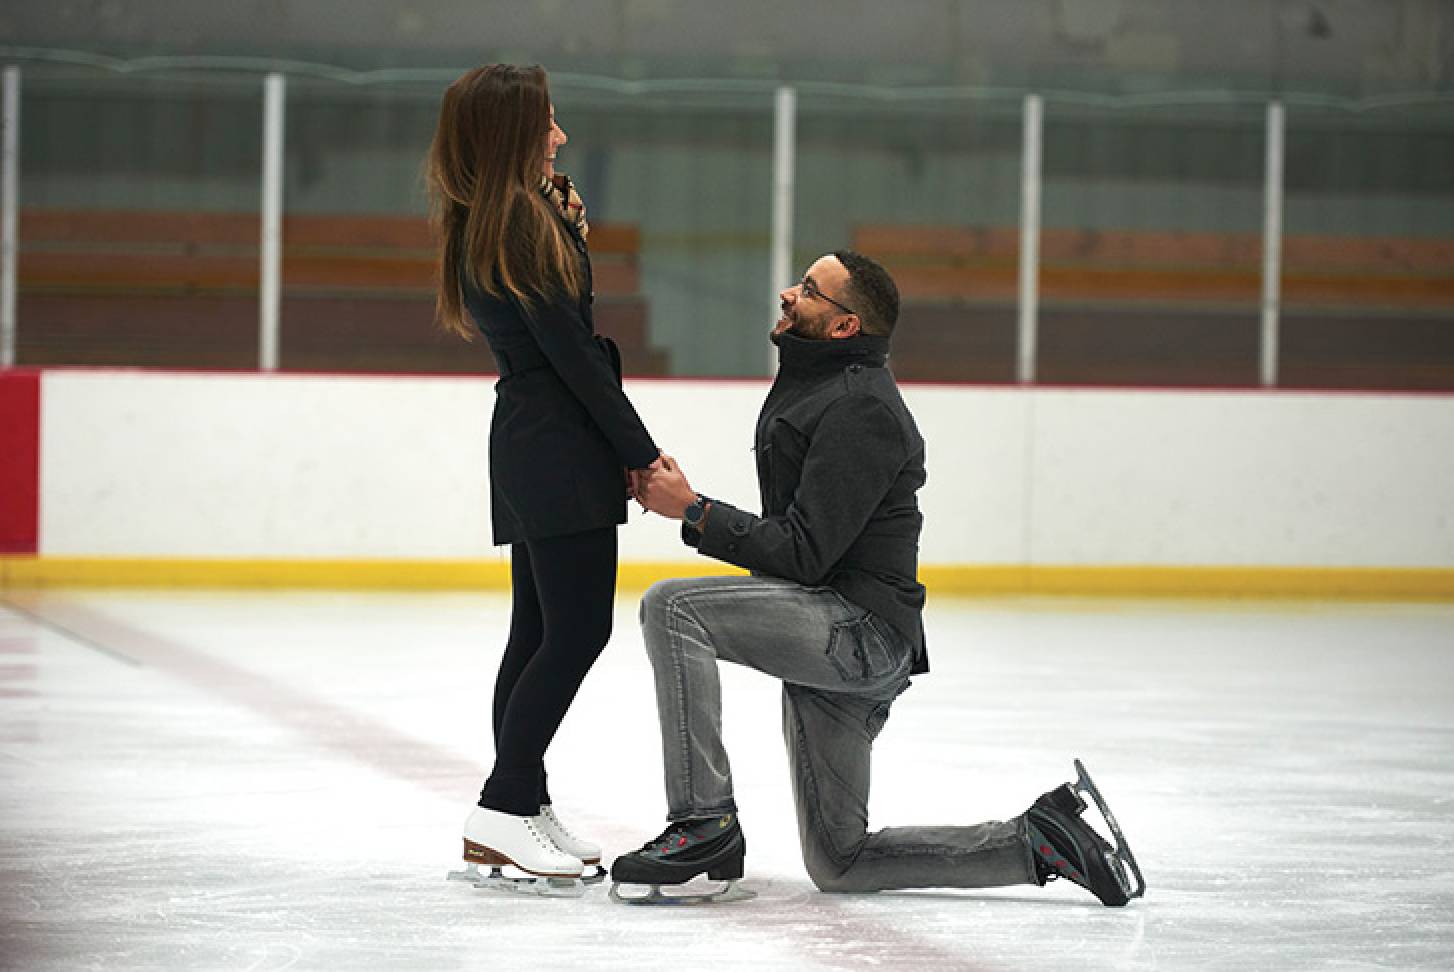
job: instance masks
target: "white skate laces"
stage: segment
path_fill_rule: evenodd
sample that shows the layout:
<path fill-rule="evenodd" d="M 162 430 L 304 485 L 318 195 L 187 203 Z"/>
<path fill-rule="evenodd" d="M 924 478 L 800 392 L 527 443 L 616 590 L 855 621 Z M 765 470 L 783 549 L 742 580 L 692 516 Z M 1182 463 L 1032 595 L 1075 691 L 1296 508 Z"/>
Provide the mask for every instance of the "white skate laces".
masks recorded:
<path fill-rule="evenodd" d="M 565 826 L 555 813 L 551 805 L 547 804 L 542 806 L 540 816 L 546 820 L 550 827 L 568 840 L 574 842 L 579 842 L 579 838 Z"/>
<path fill-rule="evenodd" d="M 533 819 L 537 826 L 546 833 L 561 850 L 582 861 L 583 869 L 582 877 L 586 884 L 593 884 L 604 879 L 606 872 L 601 863 L 601 848 L 596 845 L 582 839 L 566 828 L 554 811 L 550 804 L 542 805 L 540 814 Z"/>

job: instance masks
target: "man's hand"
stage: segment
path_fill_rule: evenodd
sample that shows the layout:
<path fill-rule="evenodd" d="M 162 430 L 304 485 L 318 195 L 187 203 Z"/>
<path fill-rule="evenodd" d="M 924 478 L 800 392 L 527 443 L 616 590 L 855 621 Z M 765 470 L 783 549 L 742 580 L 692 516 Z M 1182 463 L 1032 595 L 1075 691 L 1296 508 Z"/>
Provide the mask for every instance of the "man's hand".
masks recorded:
<path fill-rule="evenodd" d="M 664 454 L 658 462 L 660 467 L 638 483 L 636 498 L 644 508 L 670 519 L 682 520 L 685 509 L 697 498 L 680 467 L 673 458 Z"/>

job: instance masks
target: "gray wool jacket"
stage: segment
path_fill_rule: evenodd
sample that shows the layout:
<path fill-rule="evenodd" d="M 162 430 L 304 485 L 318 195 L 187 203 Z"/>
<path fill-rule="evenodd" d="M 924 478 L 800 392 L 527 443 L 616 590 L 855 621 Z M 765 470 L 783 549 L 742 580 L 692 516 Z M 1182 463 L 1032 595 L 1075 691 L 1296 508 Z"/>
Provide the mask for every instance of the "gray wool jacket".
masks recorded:
<path fill-rule="evenodd" d="M 809 340 L 785 333 L 778 338 L 780 368 L 758 418 L 755 447 L 762 513 L 759 517 L 714 498 L 703 532 L 684 526 L 682 539 L 708 557 L 812 587 L 826 586 L 890 624 L 920 649 L 913 673 L 928 671 L 922 622 L 925 589 L 917 580 L 918 543 L 923 520 L 915 496 L 926 480 L 924 442 L 887 366 L 888 338 L 864 335 L 838 340 Z"/>

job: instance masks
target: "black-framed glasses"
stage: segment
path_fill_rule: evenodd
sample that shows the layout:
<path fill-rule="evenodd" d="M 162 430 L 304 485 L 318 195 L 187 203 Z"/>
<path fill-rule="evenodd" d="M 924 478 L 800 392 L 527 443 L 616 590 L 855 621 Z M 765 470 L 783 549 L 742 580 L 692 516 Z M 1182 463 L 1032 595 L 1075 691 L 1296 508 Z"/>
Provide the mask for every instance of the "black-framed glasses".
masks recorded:
<path fill-rule="evenodd" d="M 823 293 L 809 278 L 804 277 L 799 284 L 801 293 L 808 298 L 821 298 L 847 314 L 856 315 L 855 311 L 836 300 Z"/>

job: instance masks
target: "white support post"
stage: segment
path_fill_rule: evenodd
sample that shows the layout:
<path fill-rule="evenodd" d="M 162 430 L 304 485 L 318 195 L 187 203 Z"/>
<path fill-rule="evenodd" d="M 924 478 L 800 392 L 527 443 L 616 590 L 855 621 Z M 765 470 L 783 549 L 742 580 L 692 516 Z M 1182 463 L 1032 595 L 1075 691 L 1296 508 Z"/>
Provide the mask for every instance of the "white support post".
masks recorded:
<path fill-rule="evenodd" d="M 1284 107 L 1280 102 L 1274 101 L 1268 104 L 1266 120 L 1265 212 L 1263 240 L 1263 269 L 1261 315 L 1260 378 L 1262 386 L 1271 387 L 1278 383 L 1279 322 L 1280 312 L 1280 264 L 1283 230 L 1284 148 L 1285 120 Z"/>
<path fill-rule="evenodd" d="M 0 114 L 3 118 L 3 137 L 0 146 L 0 368 L 13 367 L 16 361 L 17 325 L 18 200 L 20 84 L 20 68 L 8 65 L 3 71 L 3 91 L 0 95 Z"/>
<path fill-rule="evenodd" d="M 274 371 L 278 368 L 280 319 L 284 136 L 285 79 L 281 73 L 269 73 L 264 80 L 263 164 L 261 194 L 261 267 L 259 301 L 259 369 L 265 371 Z"/>
<path fill-rule="evenodd" d="M 1023 111 L 1023 131 L 1019 281 L 1017 380 L 1023 384 L 1034 383 L 1036 372 L 1038 311 L 1039 244 L 1040 237 L 1043 124 L 1043 101 L 1040 95 L 1025 96 Z"/>
<path fill-rule="evenodd" d="M 793 229 L 795 172 L 795 145 L 796 89 L 787 85 L 777 88 L 774 107 L 773 178 L 772 188 L 771 267 L 770 276 L 772 291 L 769 321 L 776 321 L 780 315 L 778 293 L 790 286 L 792 278 Z M 777 370 L 776 347 L 769 345 L 768 374 Z"/>

